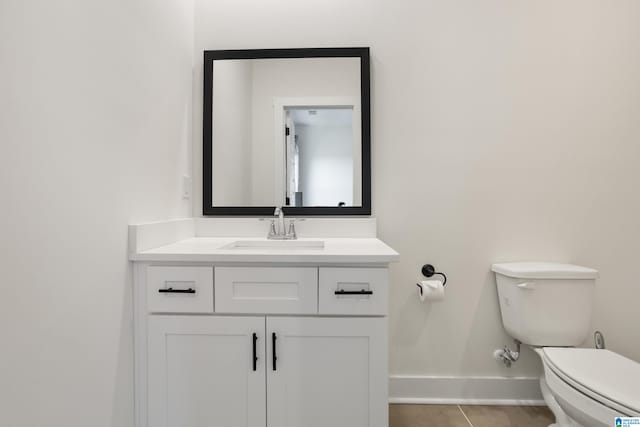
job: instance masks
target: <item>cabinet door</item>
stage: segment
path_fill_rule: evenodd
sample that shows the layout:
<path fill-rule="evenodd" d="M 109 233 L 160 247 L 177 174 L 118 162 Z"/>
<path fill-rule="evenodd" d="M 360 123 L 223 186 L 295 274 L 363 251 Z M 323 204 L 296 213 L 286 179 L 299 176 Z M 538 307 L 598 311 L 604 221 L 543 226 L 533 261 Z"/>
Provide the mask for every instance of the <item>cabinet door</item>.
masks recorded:
<path fill-rule="evenodd" d="M 386 318 L 289 318 L 267 317 L 267 426 L 280 427 L 387 427 L 388 423 Z"/>
<path fill-rule="evenodd" d="M 264 427 L 266 414 L 264 341 L 265 317 L 158 316 L 150 316 L 148 340 L 148 407 L 149 427 Z M 254 370 L 254 333 L 256 338 L 255 346 L 257 359 Z"/>

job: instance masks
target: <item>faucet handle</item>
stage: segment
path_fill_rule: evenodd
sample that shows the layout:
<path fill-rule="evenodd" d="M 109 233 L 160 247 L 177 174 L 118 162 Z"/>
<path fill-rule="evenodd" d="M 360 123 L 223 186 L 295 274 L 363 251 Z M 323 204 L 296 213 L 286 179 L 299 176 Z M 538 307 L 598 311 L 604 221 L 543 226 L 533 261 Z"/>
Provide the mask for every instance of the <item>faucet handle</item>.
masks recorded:
<path fill-rule="evenodd" d="M 295 228 L 295 220 L 293 219 L 289 221 L 289 228 L 287 234 L 288 237 L 292 239 L 297 239 L 297 236 Z"/>
<path fill-rule="evenodd" d="M 268 237 L 272 237 L 277 235 L 275 220 L 272 219 L 270 225 L 270 227 Z"/>

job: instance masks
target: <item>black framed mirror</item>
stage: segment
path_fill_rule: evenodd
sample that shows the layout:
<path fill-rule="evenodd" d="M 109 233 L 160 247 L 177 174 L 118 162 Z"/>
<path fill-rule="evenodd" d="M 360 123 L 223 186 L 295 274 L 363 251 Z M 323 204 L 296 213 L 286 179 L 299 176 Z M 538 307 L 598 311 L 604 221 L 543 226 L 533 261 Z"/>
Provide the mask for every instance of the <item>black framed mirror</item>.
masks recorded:
<path fill-rule="evenodd" d="M 203 166 L 203 214 L 226 216 L 270 216 L 276 207 L 282 207 L 286 215 L 371 215 L 370 104 L 370 71 L 369 48 L 341 48 L 218 50 L 204 51 Z"/>

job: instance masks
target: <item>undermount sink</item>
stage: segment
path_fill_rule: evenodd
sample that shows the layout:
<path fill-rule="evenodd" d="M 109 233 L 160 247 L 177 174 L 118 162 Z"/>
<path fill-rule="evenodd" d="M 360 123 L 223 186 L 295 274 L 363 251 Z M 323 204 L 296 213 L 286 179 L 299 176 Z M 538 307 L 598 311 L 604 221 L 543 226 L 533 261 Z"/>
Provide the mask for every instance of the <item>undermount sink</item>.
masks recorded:
<path fill-rule="evenodd" d="M 320 240 L 238 240 L 219 248 L 226 250 L 258 250 L 262 249 L 281 250 L 322 250 L 325 246 L 324 241 Z"/>

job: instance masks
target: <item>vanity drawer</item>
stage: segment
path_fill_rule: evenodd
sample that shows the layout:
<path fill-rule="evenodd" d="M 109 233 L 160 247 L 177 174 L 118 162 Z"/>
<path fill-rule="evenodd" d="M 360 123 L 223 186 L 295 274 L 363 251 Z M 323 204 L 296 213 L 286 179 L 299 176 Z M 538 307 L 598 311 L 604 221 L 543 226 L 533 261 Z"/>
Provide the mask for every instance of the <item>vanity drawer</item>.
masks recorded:
<path fill-rule="evenodd" d="M 388 302 L 388 269 L 384 268 L 319 268 L 319 313 L 335 315 L 386 315 Z"/>
<path fill-rule="evenodd" d="M 219 313 L 249 313 L 282 314 L 312 314 L 317 313 L 317 288 L 318 268 L 260 267 L 215 267 L 215 311 Z"/>
<path fill-rule="evenodd" d="M 213 267 L 181 266 L 148 266 L 146 271 L 147 305 L 149 312 L 178 313 L 212 313 L 214 308 L 213 299 Z"/>

